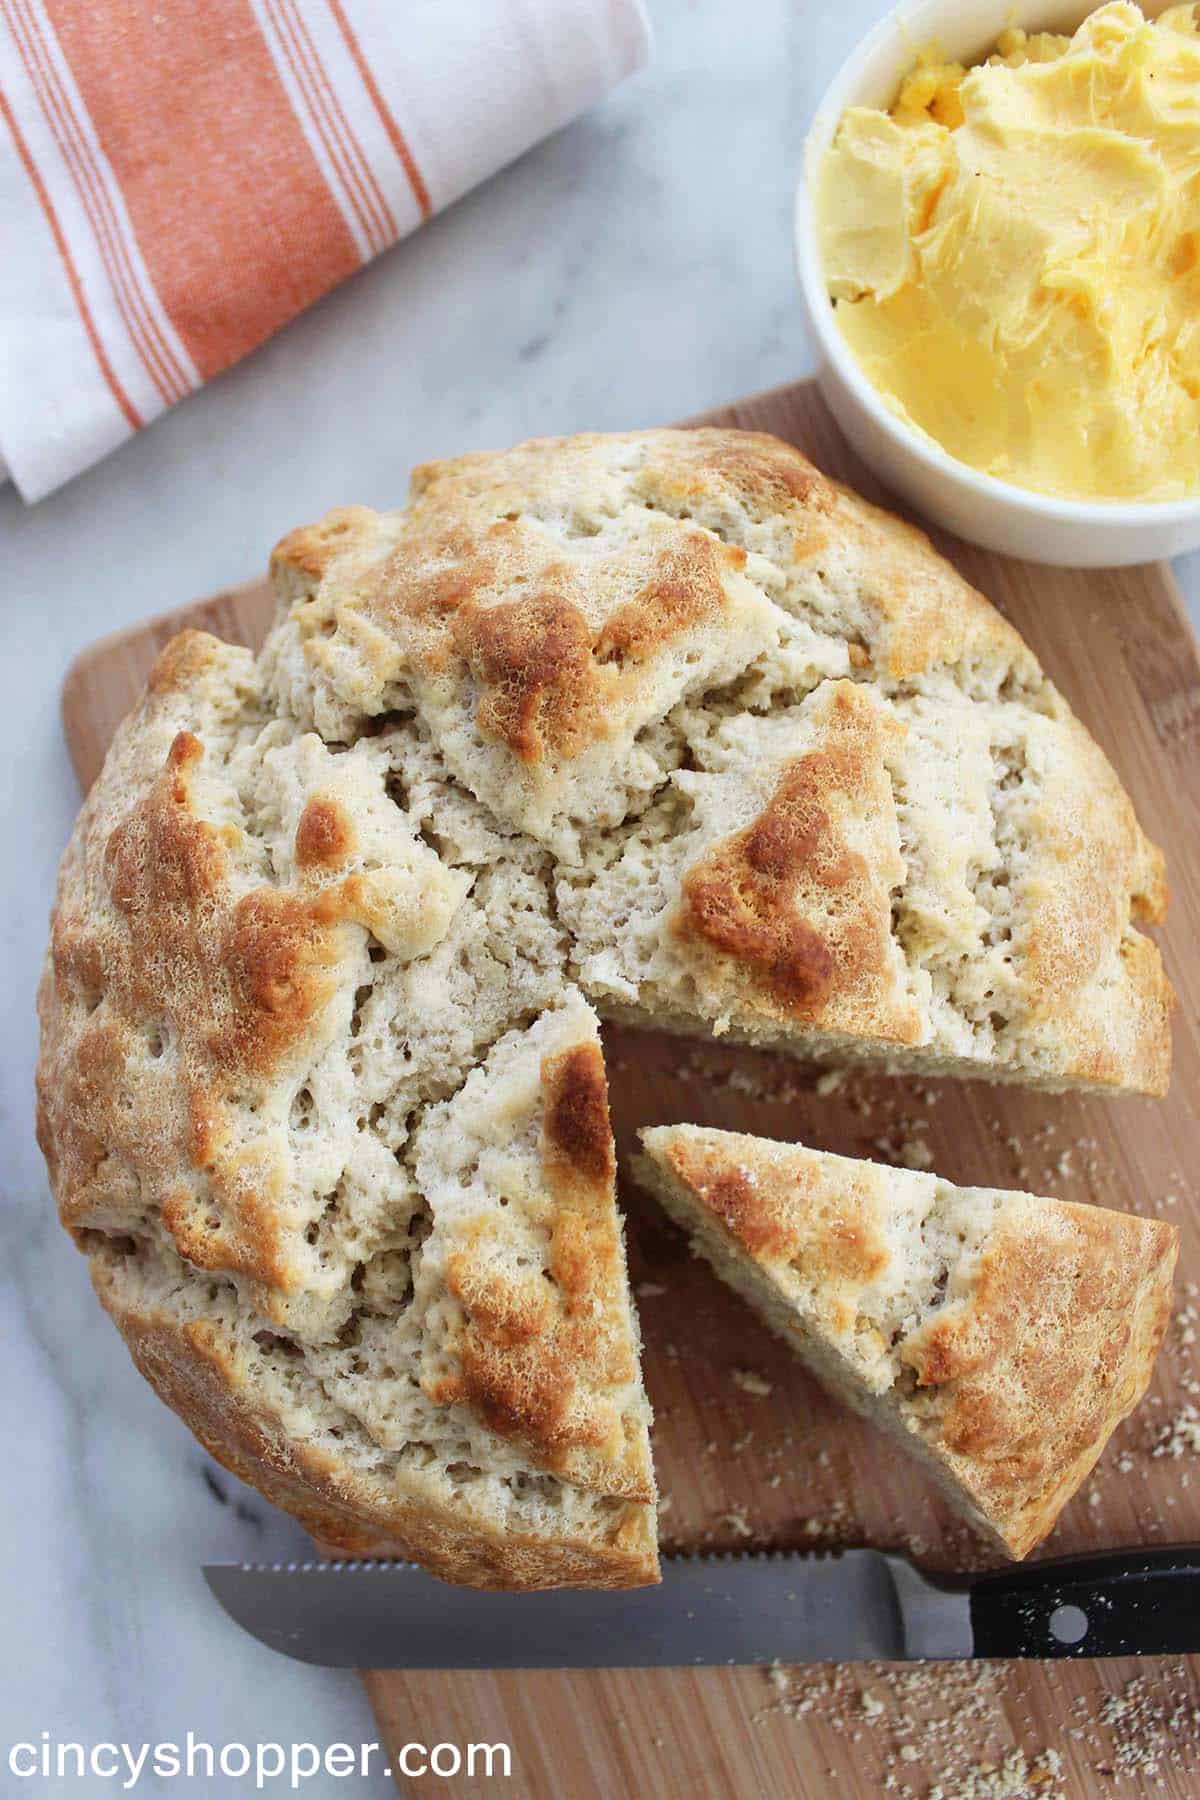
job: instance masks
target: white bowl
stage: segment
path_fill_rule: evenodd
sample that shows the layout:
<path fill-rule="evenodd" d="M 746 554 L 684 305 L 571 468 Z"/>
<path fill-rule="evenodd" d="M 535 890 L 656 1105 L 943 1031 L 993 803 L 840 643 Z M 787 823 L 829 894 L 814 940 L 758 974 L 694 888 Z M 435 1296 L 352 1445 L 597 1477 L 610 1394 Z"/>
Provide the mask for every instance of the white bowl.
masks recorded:
<path fill-rule="evenodd" d="M 1200 547 L 1200 497 L 1176 502 L 1078 502 L 1035 493 L 973 469 L 909 427 L 891 411 L 858 364 L 838 328 L 824 278 L 810 195 L 815 175 L 848 106 L 889 107 L 919 51 L 934 41 L 949 58 L 969 63 L 987 52 L 1007 27 L 1071 32 L 1094 7 L 1072 0 L 907 0 L 886 16 L 849 57 L 828 90 L 808 133 L 795 213 L 796 247 L 800 284 L 818 357 L 818 379 L 824 396 L 850 443 L 880 479 L 925 515 L 965 539 L 1025 559 L 1072 566 L 1116 566 L 1164 558 Z M 1155 16 L 1170 0 L 1142 0 L 1142 11 Z"/>

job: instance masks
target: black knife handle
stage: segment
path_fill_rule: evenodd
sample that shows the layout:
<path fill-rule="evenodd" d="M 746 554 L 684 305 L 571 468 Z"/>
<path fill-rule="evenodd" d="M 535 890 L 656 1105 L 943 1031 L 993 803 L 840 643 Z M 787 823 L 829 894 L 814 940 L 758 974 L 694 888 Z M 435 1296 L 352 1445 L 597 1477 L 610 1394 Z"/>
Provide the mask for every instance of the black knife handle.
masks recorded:
<path fill-rule="evenodd" d="M 969 1585 L 970 1613 L 975 1656 L 1026 1658 L 1084 1657 L 1193 1652 L 1200 1650 L 1200 1545 L 1181 1545 L 1077 1555 L 978 1577 Z"/>

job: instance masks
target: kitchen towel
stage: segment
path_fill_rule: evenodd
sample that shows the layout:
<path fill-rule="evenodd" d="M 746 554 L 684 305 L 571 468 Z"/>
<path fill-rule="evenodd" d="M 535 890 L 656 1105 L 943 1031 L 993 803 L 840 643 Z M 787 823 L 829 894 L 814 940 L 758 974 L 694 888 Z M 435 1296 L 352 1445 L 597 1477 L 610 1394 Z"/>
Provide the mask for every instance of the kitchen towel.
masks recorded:
<path fill-rule="evenodd" d="M 591 104 L 647 58 L 650 36 L 641 0 L 0 0 L 0 452 L 26 501 L 49 493 L 253 348 L 311 302 L 492 172 Z"/>

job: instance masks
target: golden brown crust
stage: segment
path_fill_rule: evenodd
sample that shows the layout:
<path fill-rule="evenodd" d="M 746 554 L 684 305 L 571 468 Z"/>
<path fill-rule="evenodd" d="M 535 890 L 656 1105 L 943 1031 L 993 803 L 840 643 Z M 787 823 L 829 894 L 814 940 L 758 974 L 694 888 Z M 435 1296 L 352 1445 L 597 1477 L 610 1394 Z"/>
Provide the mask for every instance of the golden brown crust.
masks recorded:
<path fill-rule="evenodd" d="M 296 864 L 300 869 L 337 867 L 345 860 L 354 844 L 353 823 L 342 807 L 326 796 L 316 795 L 306 803 L 298 824 L 295 842 Z"/>
<path fill-rule="evenodd" d="M 415 839 L 410 864 L 380 868 L 342 802 L 319 784 L 300 809 L 292 842 L 290 875 L 276 880 L 228 774 L 230 745 L 252 711 L 249 654 L 192 631 L 169 643 L 153 668 L 144 705 L 126 723 L 80 818 L 63 866 L 40 1002 L 43 1032 L 38 1079 L 40 1135 L 53 1164 L 60 1214 L 68 1229 L 126 1229 L 143 1215 L 160 1217 L 180 1253 L 198 1268 L 243 1276 L 263 1290 L 284 1296 L 302 1291 L 315 1262 L 292 1213 L 289 1147 L 269 1104 L 319 1058 L 335 1029 L 338 1004 L 354 988 L 368 929 L 402 948 L 434 942 L 460 888 Z M 405 879 L 412 905 L 398 917 Z"/>
<path fill-rule="evenodd" d="M 50 958 L 53 980 L 46 989 L 40 1102 L 43 1137 L 54 1145 L 57 1196 L 63 1223 L 75 1230 L 106 1223 L 109 1200 L 105 1170 L 191 1169 L 208 1178 L 217 1208 L 184 1176 L 162 1197 L 161 1215 L 181 1254 L 200 1268 L 233 1271 L 285 1288 L 294 1279 L 280 1209 L 286 1172 L 271 1140 L 241 1143 L 230 1112 L 247 1086 L 266 1087 L 301 1048 L 317 1041 L 333 990 L 333 971 L 345 951 L 344 926 L 355 914 L 353 898 L 327 886 L 313 895 L 267 885 L 239 893 L 221 829 L 199 815 L 193 794 L 205 747 L 186 729 L 173 738 L 162 770 L 112 827 L 103 845 L 103 873 L 111 908 L 98 917 L 79 895 L 64 893 L 54 916 Z M 179 689 L 201 648 L 193 639 L 161 660 L 151 690 Z M 172 1043 L 172 1073 L 134 1082 L 126 1072 L 150 1037 L 152 1056 Z"/>
<path fill-rule="evenodd" d="M 654 484 L 676 500 L 693 501 L 716 495 L 741 502 L 752 516 L 760 517 L 798 507 L 803 517 L 827 518 L 835 507 L 836 487 L 794 447 L 771 434 L 718 427 L 702 427 L 683 432 L 665 431 L 645 433 L 650 443 Z"/>
<path fill-rule="evenodd" d="M 406 568 L 401 605 L 412 618 L 436 619 L 441 629 L 426 636 L 420 655 L 428 671 L 442 672 L 453 649 L 482 692 L 475 718 L 481 730 L 525 762 L 536 763 L 558 757 L 575 758 L 608 736 L 647 660 L 684 633 L 719 620 L 726 603 L 723 573 L 743 566 L 745 555 L 693 531 L 659 554 L 645 580 L 597 625 L 590 625 L 581 602 L 580 572 L 561 560 L 544 560 L 509 526 L 483 558 L 468 556 L 463 570 L 449 586 L 445 572 L 438 569 L 417 583 Z M 375 621 L 387 624 L 392 599 L 384 586 L 369 609 Z M 491 600 L 491 591 L 512 587 L 517 598 Z"/>
<path fill-rule="evenodd" d="M 622 709 L 623 692 L 645 661 L 678 636 L 720 616 L 724 601 L 722 566 L 742 567 L 746 557 L 695 533 L 678 548 L 663 552 L 652 578 L 614 609 L 598 628 L 591 628 L 581 608 L 555 589 L 572 583 L 568 566 L 548 565 L 540 574 L 549 586 L 514 599 L 478 605 L 469 580 L 454 589 L 452 607 L 448 606 L 443 573 L 431 578 L 438 599 L 431 601 L 423 591 L 405 602 L 412 611 L 453 620 L 447 637 L 429 643 L 424 652 L 430 667 L 442 668 L 451 642 L 482 691 L 475 719 L 483 731 L 527 763 L 553 756 L 575 757 L 608 735 L 608 721 Z M 477 586 L 515 580 L 513 572 L 491 559 L 478 570 Z"/>
<path fill-rule="evenodd" d="M 840 548 L 843 555 L 852 555 L 864 573 L 868 663 L 894 681 L 909 681 L 934 669 L 982 663 L 1004 668 L 1015 682 L 1041 682 L 1041 671 L 1025 643 L 998 611 L 933 547 L 927 535 L 916 526 L 872 504 L 841 484 L 835 484 L 836 502 L 826 517 L 823 543 L 812 542 L 809 553 L 818 557 Z"/>
<path fill-rule="evenodd" d="M 443 1579 L 479 1587 L 512 1590 L 565 1586 L 616 1588 L 645 1585 L 659 1579 L 653 1510 L 633 1503 L 615 1513 L 608 1542 L 551 1542 L 510 1529 L 490 1529 L 479 1519 L 465 1525 L 461 1517 L 424 1499 L 388 1502 L 372 1481 L 356 1477 L 345 1463 L 291 1437 L 282 1421 L 263 1408 L 212 1330 L 198 1320 L 182 1328 L 120 1308 L 101 1263 L 93 1263 L 93 1278 L 100 1297 L 117 1324 L 141 1373 L 220 1463 L 301 1521 L 323 1544 L 348 1556 L 415 1559 Z"/>
<path fill-rule="evenodd" d="M 550 592 L 521 602 L 504 602 L 480 611 L 465 606 L 455 617 L 454 641 L 483 690 L 476 717 L 482 731 L 502 742 L 520 758 L 539 762 L 549 749 L 574 752 L 580 743 L 594 736 L 599 722 L 587 624 L 578 609 Z"/>
<path fill-rule="evenodd" d="M 1046 774 L 1029 831 L 1026 928 L 1019 937 L 1024 986 L 1035 1016 L 1064 1044 L 1064 1072 L 1075 1080 L 1155 1094 L 1166 1093 L 1170 1078 L 1172 992 L 1156 944 L 1133 929 L 1130 918 L 1158 922 L 1165 916 L 1167 896 L 1163 855 L 1142 833 L 1131 805 L 1108 761 L 1076 721 L 1066 724 L 1060 754 Z"/>
<path fill-rule="evenodd" d="M 740 1247 L 765 1268 L 817 1270 L 820 1286 L 811 1304 L 831 1332 L 853 1331 L 857 1314 L 857 1296 L 885 1272 L 890 1257 L 882 1222 L 887 1204 L 887 1171 L 876 1165 L 773 1144 L 742 1135 L 683 1126 L 642 1134 L 650 1155 L 686 1193 L 694 1197 Z"/>
<path fill-rule="evenodd" d="M 460 479 L 460 465 L 441 465 L 413 484 L 423 503 L 402 518 L 394 542 L 383 537 L 380 519 L 361 508 L 335 514 L 281 541 L 271 559 L 277 576 L 329 584 L 312 615 L 322 632 L 354 633 L 356 615 L 372 635 L 395 644 L 402 665 L 439 679 L 457 667 L 479 689 L 477 721 L 484 733 L 527 762 L 574 756 L 607 737 L 642 682 L 646 663 L 683 636 L 707 625 L 719 630 L 732 607 L 727 578 L 745 567 L 745 552 L 692 527 L 650 534 L 648 542 L 619 541 L 607 557 L 593 555 L 585 566 L 532 518 L 495 514 L 510 491 L 501 457 L 487 491 Z M 380 549 L 366 579 L 359 578 L 356 557 Z M 342 558 L 355 573 L 343 594 L 337 565 Z"/>
<path fill-rule="evenodd" d="M 1051 1530 L 1060 1510 L 1096 1462 L 1112 1432 L 1144 1394 L 1171 1315 L 1171 1276 L 1178 1248 L 1178 1232 L 1162 1221 L 1135 1219 L 1096 1207 L 1043 1201 L 1032 1224 L 1011 1207 L 980 1259 L 969 1298 L 950 1302 L 903 1345 L 902 1358 L 917 1374 L 919 1407 L 938 1444 L 1014 1555 L 1023 1556 Z"/>
<path fill-rule="evenodd" d="M 428 1388 L 441 1404 L 466 1403 L 495 1433 L 520 1445 L 542 1466 L 582 1487 L 650 1502 L 654 1497 L 653 1477 L 638 1434 L 629 1430 L 620 1397 L 637 1377 L 637 1346 L 630 1332 L 620 1231 L 615 1205 L 615 1157 L 609 1120 L 606 1079 L 600 1045 L 594 1040 L 571 1045 L 543 1057 L 540 1153 L 549 1244 L 545 1267 L 523 1270 L 504 1255 L 505 1225 L 495 1212 L 479 1213 L 458 1230 L 446 1263 L 447 1288 L 463 1306 L 463 1324 L 451 1344 L 458 1366 Z"/>
<path fill-rule="evenodd" d="M 587 1042 L 547 1057 L 542 1065 L 545 1095 L 542 1156 L 553 1187 L 562 1194 L 572 1196 L 581 1188 L 603 1189 L 615 1176 L 615 1158 L 609 1112 L 607 1084 L 600 1045 Z"/>
<path fill-rule="evenodd" d="M 753 1258 L 766 1264 L 795 1264 L 801 1259 L 819 1258 L 823 1276 L 830 1282 L 863 1285 L 875 1279 L 887 1264 L 887 1249 L 873 1223 L 873 1203 L 878 1179 L 865 1163 L 858 1178 L 859 1204 L 841 1205 L 854 1176 L 837 1187 L 837 1207 L 818 1162 L 792 1164 L 785 1182 L 773 1177 L 775 1172 L 730 1159 L 680 1133 L 668 1146 L 662 1158 L 676 1180 L 695 1193 L 720 1224 Z M 841 1301 L 831 1296 L 831 1315 L 845 1315 Z"/>
<path fill-rule="evenodd" d="M 154 710 L 154 703 L 168 702 L 173 696 L 189 694 L 201 686 L 210 675 L 233 686 L 233 673 L 229 660 L 229 647 L 206 631 L 188 627 L 176 634 L 159 651 L 146 679 L 146 692 L 150 705 L 145 700 L 137 711 L 144 717 Z"/>
<path fill-rule="evenodd" d="M 283 596 L 307 596 L 290 621 L 307 666 L 340 705 L 368 715 L 411 693 L 457 772 L 502 812 L 543 833 L 561 812 L 595 812 L 611 801 L 597 756 L 619 777 L 639 728 L 664 716 L 678 695 L 704 678 L 728 679 L 775 635 L 777 614 L 746 576 L 747 550 L 683 518 L 668 517 L 655 501 L 653 456 L 672 453 L 672 434 L 646 433 L 618 439 L 539 440 L 498 455 L 466 457 L 415 471 L 410 505 L 404 513 L 337 515 L 281 542 L 272 566 Z M 643 485 L 633 464 L 645 461 L 651 473 Z"/>
<path fill-rule="evenodd" d="M 705 1218 L 769 1277 L 780 1305 L 790 1304 L 816 1343 L 834 1347 L 896 1422 L 914 1436 L 978 1518 L 1015 1557 L 1023 1556 L 1043 1538 L 1148 1385 L 1169 1318 L 1178 1233 L 1164 1222 L 1023 1194 L 951 1189 L 935 1178 L 727 1132 L 682 1126 L 643 1132 L 650 1183 L 682 1215 L 692 1211 L 702 1236 Z M 925 1303 L 913 1261 L 921 1239 L 942 1232 L 950 1259 Z M 889 1343 L 879 1298 L 892 1291 L 907 1295 L 908 1320 Z"/>
<path fill-rule="evenodd" d="M 822 474 L 793 446 L 769 434 L 703 427 L 692 431 L 646 433 L 650 451 L 645 482 L 655 494 L 701 517 L 706 504 L 738 506 L 753 520 L 777 518 L 789 541 L 790 554 L 798 567 L 849 566 L 859 582 L 860 640 L 851 644 L 853 665 L 904 681 L 939 667 L 990 660 L 1025 676 L 1040 675 L 1034 658 L 1016 632 L 933 546 L 925 533 Z"/>
<path fill-rule="evenodd" d="M 881 833 L 873 838 L 870 858 L 848 843 L 844 817 L 876 819 L 886 827 L 891 795 L 884 758 L 887 724 L 870 694 L 848 682 L 831 684 L 823 714 L 824 743 L 787 764 L 765 807 L 745 828 L 711 848 L 685 872 L 676 931 L 723 960 L 736 987 L 748 979 L 760 1010 L 799 1023 L 818 1022 L 904 1043 L 919 1039 L 920 1015 L 897 984 L 898 957 L 891 935 L 891 889 L 903 876 L 903 863 Z"/>
<path fill-rule="evenodd" d="M 288 570 L 318 582 L 329 567 L 370 523 L 375 516 L 369 509 L 358 505 L 330 510 L 317 522 L 294 529 L 278 542 L 271 554 L 270 567 L 273 576 Z"/>

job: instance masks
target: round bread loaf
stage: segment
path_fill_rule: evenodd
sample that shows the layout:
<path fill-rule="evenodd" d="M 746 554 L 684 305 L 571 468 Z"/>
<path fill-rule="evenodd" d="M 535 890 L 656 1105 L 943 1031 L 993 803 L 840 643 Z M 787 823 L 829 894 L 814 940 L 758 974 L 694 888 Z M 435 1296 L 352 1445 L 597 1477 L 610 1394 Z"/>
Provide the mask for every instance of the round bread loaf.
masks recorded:
<path fill-rule="evenodd" d="M 544 441 L 417 470 L 408 506 L 388 515 L 351 507 L 286 537 L 273 556 L 279 614 L 260 657 L 191 632 L 168 644 L 85 804 L 63 864 L 42 994 L 39 1130 L 60 1209 L 140 1367 L 216 1456 L 347 1552 L 413 1556 L 446 1577 L 485 1585 L 626 1584 L 655 1579 L 654 1480 L 618 1216 L 604 1074 L 594 1013 L 829 1057 L 1035 1083 L 1162 1092 L 1169 1072 L 1169 992 L 1156 949 L 1132 921 L 1162 915 L 1163 869 L 1113 771 L 1011 628 L 914 530 L 824 479 L 791 447 L 759 435 L 700 429 Z"/>

